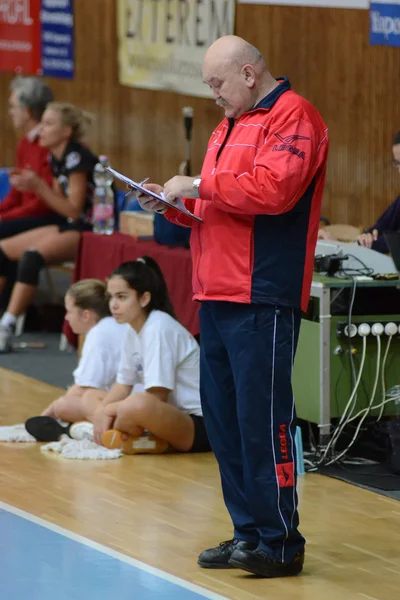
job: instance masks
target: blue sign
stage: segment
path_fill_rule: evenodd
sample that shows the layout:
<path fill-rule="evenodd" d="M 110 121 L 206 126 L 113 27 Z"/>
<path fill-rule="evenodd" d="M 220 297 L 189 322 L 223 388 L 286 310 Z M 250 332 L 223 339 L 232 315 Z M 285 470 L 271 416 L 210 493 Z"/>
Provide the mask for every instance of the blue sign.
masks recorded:
<path fill-rule="evenodd" d="M 42 72 L 44 76 L 55 77 L 70 79 L 74 78 L 74 25 L 73 0 L 42 0 L 40 17 L 41 25 L 41 36 Z"/>
<path fill-rule="evenodd" d="M 370 8 L 370 43 L 374 45 L 384 45 L 400 47 L 400 0 L 394 1 L 375 1 L 371 1 Z"/>

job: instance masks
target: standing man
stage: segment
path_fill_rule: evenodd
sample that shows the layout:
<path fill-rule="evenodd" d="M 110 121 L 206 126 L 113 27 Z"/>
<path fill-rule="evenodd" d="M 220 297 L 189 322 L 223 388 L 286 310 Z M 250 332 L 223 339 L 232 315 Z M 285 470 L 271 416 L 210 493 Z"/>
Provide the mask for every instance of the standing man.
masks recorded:
<path fill-rule="evenodd" d="M 301 309 L 306 310 L 309 296 L 328 153 L 327 129 L 317 110 L 306 100 L 294 92 L 286 78 L 275 80 L 268 70 L 260 51 L 237 36 L 226 36 L 216 41 L 207 51 L 203 66 L 203 79 L 210 86 L 216 103 L 224 109 L 225 118 L 211 135 L 200 178 L 176 176 L 163 186 L 147 185 L 150 190 L 164 193 L 169 200 L 184 196 L 187 208 L 203 219 L 203 223 L 195 223 L 173 209 L 166 210 L 166 218 L 183 225 L 192 225 L 191 246 L 192 250 L 194 298 L 200 301 L 201 392 L 204 417 L 211 445 L 219 464 L 224 499 L 234 525 L 233 539 L 201 553 L 198 562 L 204 568 L 240 568 L 263 577 L 295 575 L 302 571 L 305 541 L 298 529 L 295 442 L 296 419 L 291 377 L 301 318 Z M 165 205 L 142 195 L 141 204 L 148 210 L 165 212 Z"/>

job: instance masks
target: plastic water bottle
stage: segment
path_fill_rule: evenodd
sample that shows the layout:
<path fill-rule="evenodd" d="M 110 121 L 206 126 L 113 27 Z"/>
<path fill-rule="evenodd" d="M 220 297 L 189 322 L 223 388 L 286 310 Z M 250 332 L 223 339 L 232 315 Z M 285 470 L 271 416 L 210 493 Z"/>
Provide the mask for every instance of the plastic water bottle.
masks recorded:
<path fill-rule="evenodd" d="M 93 201 L 93 215 L 92 220 L 94 233 L 111 235 L 114 230 L 114 193 L 112 187 L 113 175 L 104 168 L 110 165 L 106 156 L 100 156 L 99 160 L 94 169 L 94 173 L 93 177 L 95 186 Z"/>

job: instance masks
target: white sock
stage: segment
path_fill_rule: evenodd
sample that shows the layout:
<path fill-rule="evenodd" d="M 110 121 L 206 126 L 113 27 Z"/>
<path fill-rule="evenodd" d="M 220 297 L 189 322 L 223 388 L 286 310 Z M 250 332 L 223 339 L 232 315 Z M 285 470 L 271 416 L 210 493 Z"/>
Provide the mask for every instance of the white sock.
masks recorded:
<path fill-rule="evenodd" d="M 16 316 L 6 311 L 3 315 L 0 323 L 2 327 L 8 328 L 12 328 L 15 326 L 17 318 Z"/>

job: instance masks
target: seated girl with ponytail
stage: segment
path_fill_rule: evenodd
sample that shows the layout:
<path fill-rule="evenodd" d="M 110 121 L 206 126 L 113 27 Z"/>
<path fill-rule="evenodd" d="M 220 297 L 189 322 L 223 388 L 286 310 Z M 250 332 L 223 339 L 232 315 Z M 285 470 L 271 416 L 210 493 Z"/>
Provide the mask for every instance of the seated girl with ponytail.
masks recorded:
<path fill-rule="evenodd" d="M 180 452 L 204 452 L 210 450 L 201 410 L 199 386 L 199 346 L 191 334 L 176 320 L 162 272 L 155 261 L 147 256 L 136 261 L 122 264 L 111 274 L 107 284 L 110 310 L 117 323 L 127 324 L 116 381 L 109 392 L 93 390 L 87 392 L 74 404 L 75 414 L 69 413 L 67 420 L 74 421 L 86 420 L 93 422 L 94 441 L 111 449 L 121 449 L 125 454 L 144 453 L 161 453 L 171 449 Z M 57 413 L 57 417 L 66 418 L 66 414 Z M 57 439 L 61 433 L 57 430 L 57 435 L 51 439 Z"/>
<path fill-rule="evenodd" d="M 14 172 L 11 177 L 13 187 L 21 191 L 32 190 L 56 214 L 54 224 L 41 227 L 2 240 L 0 244 L 0 293 L 6 288 L 7 276 L 13 263 L 18 263 L 16 280 L 8 307 L 0 322 L 0 352 L 9 352 L 17 317 L 25 312 L 33 298 L 38 282 L 41 269 L 46 265 L 57 264 L 75 258 L 82 230 L 91 229 L 90 221 L 91 199 L 93 188 L 93 171 L 98 159 L 81 141 L 85 135 L 90 121 L 89 115 L 69 104 L 49 103 L 43 115 L 40 126 L 40 143 L 50 150 L 53 181 L 51 186 L 32 170 L 24 169 Z"/>
<path fill-rule="evenodd" d="M 128 454 L 141 453 L 161 453 L 171 449 L 180 452 L 204 452 L 210 450 L 201 410 L 199 386 L 199 346 L 191 334 L 176 320 L 163 275 L 157 263 L 148 256 L 135 261 L 122 264 L 111 275 L 107 284 L 111 312 L 118 323 L 129 323 L 129 328 L 125 336 L 116 383 L 110 391 L 104 396 L 100 405 L 95 392 L 87 394 L 97 405 L 93 417 L 95 441 L 111 449 L 117 448 Z M 131 391 L 136 384 L 142 384 L 144 391 L 140 392 Z"/>
<path fill-rule="evenodd" d="M 26 422 L 26 428 L 33 436 L 42 441 L 51 441 L 56 440 L 64 433 L 69 433 L 69 428 L 62 425 L 58 421 L 71 422 L 85 420 L 85 415 L 82 411 L 82 397 L 89 391 L 109 391 L 115 383 L 120 360 L 123 340 L 128 326 L 119 324 L 115 320 L 110 314 L 108 303 L 108 295 L 105 282 L 94 279 L 86 279 L 73 284 L 68 290 L 65 297 L 66 319 L 75 334 L 85 336 L 82 352 L 77 368 L 73 372 L 74 384 L 68 389 L 67 393 L 54 401 L 44 411 L 41 417 L 33 417 Z"/>

